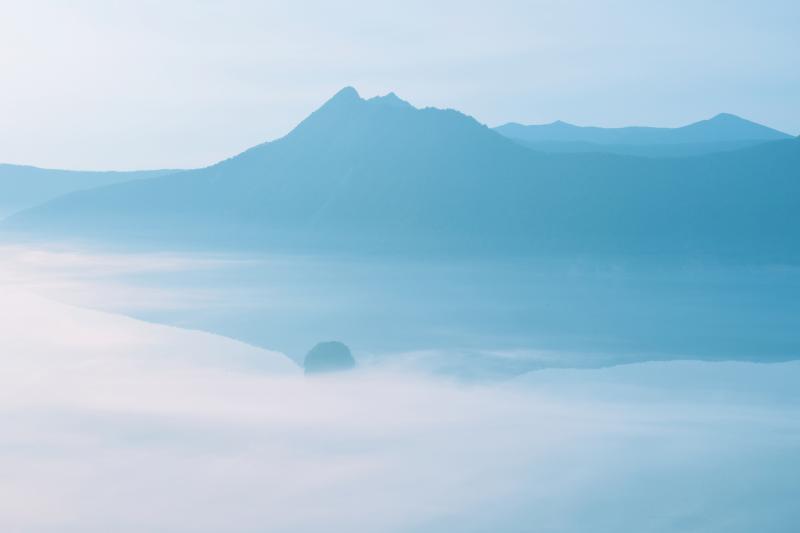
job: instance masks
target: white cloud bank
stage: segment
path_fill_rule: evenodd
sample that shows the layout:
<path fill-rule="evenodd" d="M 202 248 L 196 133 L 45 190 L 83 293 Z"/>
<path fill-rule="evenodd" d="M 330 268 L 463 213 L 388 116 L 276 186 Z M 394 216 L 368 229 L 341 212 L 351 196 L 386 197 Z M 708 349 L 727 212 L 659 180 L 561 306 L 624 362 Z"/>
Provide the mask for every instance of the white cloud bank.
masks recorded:
<path fill-rule="evenodd" d="M 795 499 L 800 490 L 800 417 L 800 364 L 658 363 L 595 371 L 546 371 L 503 385 L 469 387 L 409 374 L 396 375 L 363 371 L 332 379 L 305 379 L 284 356 L 211 335 L 143 323 L 127 318 L 57 304 L 21 291 L 0 288 L 0 529 L 5 532 L 163 532 L 364 531 L 710 532 L 793 531 L 800 517 Z"/>
<path fill-rule="evenodd" d="M 101 253 L 68 245 L 55 243 L 37 247 L 0 243 L 0 284 L 21 288 L 55 300 L 85 307 L 121 312 L 136 310 L 185 309 L 221 299 L 219 291 L 145 286 L 131 282 L 127 277 L 151 274 L 204 272 L 245 263 L 245 259 L 219 255 L 155 253 Z"/>

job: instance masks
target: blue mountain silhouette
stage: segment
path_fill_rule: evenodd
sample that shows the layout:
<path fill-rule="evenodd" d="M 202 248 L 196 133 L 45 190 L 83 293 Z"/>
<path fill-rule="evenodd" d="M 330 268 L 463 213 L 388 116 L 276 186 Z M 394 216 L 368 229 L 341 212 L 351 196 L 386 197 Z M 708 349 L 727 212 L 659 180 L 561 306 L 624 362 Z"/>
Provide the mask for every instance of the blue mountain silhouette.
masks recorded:
<path fill-rule="evenodd" d="M 676 128 L 636 127 L 607 128 L 578 126 L 560 121 L 542 125 L 524 125 L 516 123 L 510 123 L 494 128 L 498 132 L 509 137 L 530 142 L 558 141 L 563 142 L 585 142 L 606 145 L 647 145 L 697 143 L 716 143 L 746 141 L 765 141 L 784 140 L 792 137 L 787 134 L 728 113 L 721 113 L 712 118 Z"/>
<path fill-rule="evenodd" d="M 346 87 L 284 137 L 207 168 L 69 194 L 10 218 L 4 228 L 50 236 L 56 234 L 154 244 L 267 249 L 308 253 L 344 252 L 389 254 L 550 255 L 636 257 L 701 257 L 753 261 L 797 261 L 800 257 L 798 200 L 800 191 L 800 143 L 797 139 L 779 140 L 740 150 L 687 158 L 657 159 L 599 154 L 547 154 L 530 150 L 457 111 L 414 107 L 393 95 L 363 100 L 354 89 Z"/>
<path fill-rule="evenodd" d="M 677 128 L 632 127 L 614 128 L 582 127 L 559 121 L 549 124 L 528 126 L 511 122 L 495 128 L 497 132 L 536 150 L 557 153 L 599 152 L 656 157 L 676 157 L 698 155 L 738 149 L 770 141 L 790 139 L 789 135 L 731 114 L 721 113 L 712 118 Z"/>
<path fill-rule="evenodd" d="M 79 171 L 48 169 L 20 165 L 0 164 L 0 217 L 22 209 L 31 207 L 70 192 L 149 177 L 156 177 L 178 172 L 175 170 L 121 171 Z"/>

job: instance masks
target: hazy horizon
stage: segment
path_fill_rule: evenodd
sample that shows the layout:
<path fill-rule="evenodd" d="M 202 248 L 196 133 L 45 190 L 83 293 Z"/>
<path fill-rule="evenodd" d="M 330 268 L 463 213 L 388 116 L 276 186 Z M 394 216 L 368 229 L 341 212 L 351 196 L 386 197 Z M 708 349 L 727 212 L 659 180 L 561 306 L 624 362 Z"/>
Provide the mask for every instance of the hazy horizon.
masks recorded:
<path fill-rule="evenodd" d="M 800 138 L 799 2 L 794 1 L 498 0 L 287 2 L 272 0 L 0 0 L 0 342 L 0 533 L 207 533 L 228 532 L 471 533 L 795 533 L 800 514 Z"/>
<path fill-rule="evenodd" d="M 579 2 L 504 2 L 490 9 L 478 3 L 407 3 L 402 11 L 369 2 L 350 2 L 345 5 L 285 6 L 272 2 L 241 1 L 222 5 L 209 2 L 76 2 L 68 6 L 45 0 L 5 5 L 0 38 L 7 52 L 1 63 L 5 97 L 0 108 L 6 126 L 0 135 L 0 163 L 87 170 L 201 167 L 225 159 L 251 146 L 282 136 L 342 87 L 352 85 L 366 97 L 393 91 L 416 106 L 458 109 L 493 127 L 506 122 L 542 124 L 560 120 L 579 125 L 616 127 L 632 125 L 674 127 L 705 119 L 725 111 L 796 136 L 800 131 L 800 76 L 794 55 L 800 42 L 796 29 L 800 5 L 782 0 L 764 3 L 648 4 L 627 0 L 600 4 Z"/>
<path fill-rule="evenodd" d="M 168 166 L 140 168 L 90 168 L 84 167 L 72 168 L 38 165 L 24 162 L 12 163 L 5 161 L 0 161 L 0 165 L 12 165 L 37 168 L 49 170 L 62 170 L 84 172 L 131 172 L 155 170 L 183 170 L 206 167 L 236 156 L 264 142 L 271 142 L 281 138 L 288 134 L 305 119 L 301 119 L 298 123 L 293 125 L 284 133 L 258 143 L 236 149 L 229 156 L 200 165 L 188 167 Z M 699 118 L 686 123 L 672 126 L 665 126 L 654 124 L 632 124 L 617 126 L 609 126 L 593 124 L 579 124 L 558 120 L 546 123 L 523 123 L 512 121 L 499 124 L 484 124 L 498 131 L 502 130 L 501 126 L 515 125 L 526 126 L 549 126 L 558 124 L 580 128 L 598 128 L 608 130 L 617 130 L 631 128 L 676 129 L 704 122 L 713 121 L 723 115 L 732 116 L 745 122 L 751 122 L 758 125 L 769 127 L 741 116 L 724 112 L 712 116 Z M 393 91 L 372 95 L 366 95 L 362 93 L 355 87 L 349 84 L 330 96 L 332 97 L 346 89 L 354 89 L 360 98 L 364 100 L 383 97 L 393 94 L 402 100 L 407 101 Z M 455 108 L 416 105 L 412 102 L 407 102 L 418 109 L 430 108 L 441 109 L 453 109 Z M 322 102 L 316 107 L 311 108 L 307 115 L 311 114 L 324 104 L 327 100 Z M 770 128 L 777 132 L 791 135 L 793 134 L 774 128 Z M 474 118 L 474 116 L 460 109 L 455 110 Z M 513 135 L 508 136 L 513 139 Z"/>

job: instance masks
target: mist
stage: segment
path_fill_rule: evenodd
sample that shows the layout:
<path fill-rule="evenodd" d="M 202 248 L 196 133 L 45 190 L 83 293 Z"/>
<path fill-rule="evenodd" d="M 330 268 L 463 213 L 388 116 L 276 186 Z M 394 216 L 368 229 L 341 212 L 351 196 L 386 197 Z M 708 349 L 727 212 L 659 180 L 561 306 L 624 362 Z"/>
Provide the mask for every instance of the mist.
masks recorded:
<path fill-rule="evenodd" d="M 75 305 L 127 315 L 138 319 L 211 332 L 284 353 L 299 363 L 315 341 L 343 338 L 363 361 L 395 367 L 425 367 L 430 371 L 465 378 L 505 378 L 529 370 L 552 367 L 599 367 L 635 361 L 688 359 L 772 362 L 794 359 L 800 347 L 796 333 L 800 325 L 800 270 L 791 266 L 738 266 L 707 264 L 668 266 L 547 260 L 515 261 L 404 260 L 346 256 L 333 257 L 246 253 L 112 251 L 63 243 L 0 246 L 0 273 L 9 282 L 44 296 Z"/>
<path fill-rule="evenodd" d="M 800 477 L 794 459 L 800 449 L 800 398 L 797 391 L 800 363 L 695 362 L 649 362 L 599 369 L 548 369 L 501 380 L 466 381 L 436 372 L 410 356 L 397 367 L 374 364 L 359 351 L 360 368 L 347 374 L 307 378 L 287 356 L 212 334 L 149 323 L 103 311 L 94 311 L 54 301 L 53 297 L 94 293 L 95 303 L 119 296 L 122 282 L 106 283 L 92 269 L 123 272 L 212 271 L 230 260 L 159 255 L 138 258 L 17 249 L 5 249 L 4 274 L 15 272 L 14 287 L 4 284 L 0 309 L 3 372 L 0 399 L 2 456 L 0 527 L 6 531 L 172 531 L 318 531 L 331 528 L 354 531 L 505 531 L 614 532 L 622 530 L 677 532 L 791 531 L 799 516 L 795 503 Z M 46 265 L 48 285 L 36 273 L 35 263 Z"/>
<path fill-rule="evenodd" d="M 799 2 L 671 2 L 554 0 L 340 2 L 89 0 L 0 2 L 0 86 L 0 522 L 0 533 L 753 533 L 796 533 L 800 519 L 800 129 Z"/>

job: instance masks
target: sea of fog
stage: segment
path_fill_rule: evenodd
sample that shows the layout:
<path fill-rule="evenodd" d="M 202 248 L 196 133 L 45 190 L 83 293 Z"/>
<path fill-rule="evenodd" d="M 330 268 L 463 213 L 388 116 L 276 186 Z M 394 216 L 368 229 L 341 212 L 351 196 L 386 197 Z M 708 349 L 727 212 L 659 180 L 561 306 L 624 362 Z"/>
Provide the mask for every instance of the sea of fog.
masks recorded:
<path fill-rule="evenodd" d="M 368 532 L 716 533 L 793 532 L 800 519 L 800 361 L 775 362 L 666 360 L 590 368 L 634 359 L 685 357 L 774 361 L 796 349 L 798 272 L 790 269 L 731 269 L 631 270 L 574 265 L 404 264 L 201 254 L 106 254 L 64 247 L 5 246 L 0 255 L 0 531 L 35 533 L 164 533 L 353 531 Z M 350 373 L 308 378 L 284 351 L 297 358 L 310 344 L 331 337 L 351 344 L 361 364 Z"/>
<path fill-rule="evenodd" d="M 298 361 L 319 340 L 339 340 L 347 343 L 362 362 L 413 366 L 462 377 L 504 377 L 543 367 L 595 367 L 634 361 L 678 359 L 780 361 L 800 356 L 800 268 L 775 266 L 748 267 L 701 264 L 672 266 L 600 264 L 576 261 L 421 261 L 368 258 L 330 258 L 193 253 L 189 254 L 102 253 L 65 247 L 29 248 L 9 245 L 0 248 L 5 277 L 57 300 L 152 321 L 211 332 L 284 353 Z"/>
<path fill-rule="evenodd" d="M 32 533 L 134 533 L 281 532 L 470 532 L 617 533 L 621 531 L 680 533 L 794 532 L 800 516 L 796 500 L 800 487 L 800 362 L 774 363 L 674 361 L 641 363 L 598 369 L 545 369 L 502 381 L 466 383 L 417 371 L 365 366 L 346 374 L 308 378 L 285 356 L 216 335 L 155 324 L 55 302 L 18 285 L 0 285 L 0 531 Z"/>

